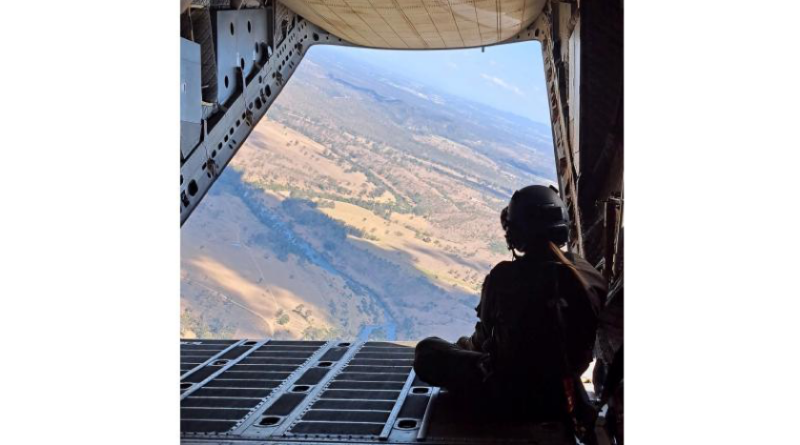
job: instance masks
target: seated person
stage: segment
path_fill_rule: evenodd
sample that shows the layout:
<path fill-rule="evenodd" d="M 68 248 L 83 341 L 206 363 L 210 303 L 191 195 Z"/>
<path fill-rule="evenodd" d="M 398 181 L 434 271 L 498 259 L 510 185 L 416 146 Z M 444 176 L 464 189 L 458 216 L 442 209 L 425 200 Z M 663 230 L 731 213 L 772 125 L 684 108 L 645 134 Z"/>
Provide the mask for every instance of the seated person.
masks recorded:
<path fill-rule="evenodd" d="M 598 311 L 606 292 L 606 284 L 599 272 L 578 255 L 565 253 L 559 248 L 568 242 L 567 214 L 564 205 L 555 190 L 542 186 L 528 186 L 514 193 L 509 204 L 501 213 L 501 222 L 513 260 L 501 262 L 493 268 L 483 283 L 481 299 L 476 309 L 479 320 L 471 337 L 462 337 L 454 344 L 437 337 L 426 338 L 416 346 L 414 368 L 420 378 L 430 384 L 445 388 L 455 395 L 467 396 L 521 413 L 534 411 L 543 416 L 562 416 L 565 404 L 564 376 L 580 376 L 587 368 L 592 359 Z"/>

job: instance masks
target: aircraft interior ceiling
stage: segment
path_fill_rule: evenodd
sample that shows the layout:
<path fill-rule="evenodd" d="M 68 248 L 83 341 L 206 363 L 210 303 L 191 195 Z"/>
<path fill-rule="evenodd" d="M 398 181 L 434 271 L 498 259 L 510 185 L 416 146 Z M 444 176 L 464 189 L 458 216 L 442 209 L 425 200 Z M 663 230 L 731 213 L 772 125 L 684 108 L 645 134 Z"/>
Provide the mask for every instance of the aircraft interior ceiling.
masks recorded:
<path fill-rule="evenodd" d="M 505 40 L 522 31 L 538 17 L 546 0 L 331 0 L 286 0 L 284 5 L 330 33 L 357 45 L 380 48 L 407 49 L 430 49 L 471 47 L 494 44 Z"/>

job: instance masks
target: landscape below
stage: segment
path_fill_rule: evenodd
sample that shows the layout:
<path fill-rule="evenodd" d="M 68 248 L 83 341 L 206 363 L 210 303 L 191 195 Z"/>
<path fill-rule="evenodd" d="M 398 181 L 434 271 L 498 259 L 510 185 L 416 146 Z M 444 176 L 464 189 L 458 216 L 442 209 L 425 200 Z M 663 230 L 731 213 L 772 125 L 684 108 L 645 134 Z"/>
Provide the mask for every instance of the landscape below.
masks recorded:
<path fill-rule="evenodd" d="M 549 126 L 443 93 L 372 66 L 313 48 L 273 105 L 183 228 L 181 239 L 181 337 L 186 338 L 234 338 L 382 340 L 418 340 L 432 334 L 451 340 L 472 331 L 482 280 L 494 264 L 509 257 L 499 224 L 499 213 L 514 190 L 533 183 L 553 184 L 555 169 Z"/>

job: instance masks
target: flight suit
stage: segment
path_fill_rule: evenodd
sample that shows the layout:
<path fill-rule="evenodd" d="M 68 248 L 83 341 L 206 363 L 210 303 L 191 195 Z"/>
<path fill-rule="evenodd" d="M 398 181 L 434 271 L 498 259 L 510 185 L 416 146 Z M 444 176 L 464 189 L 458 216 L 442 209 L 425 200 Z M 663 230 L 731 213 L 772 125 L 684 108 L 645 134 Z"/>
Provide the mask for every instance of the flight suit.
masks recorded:
<path fill-rule="evenodd" d="M 586 370 L 592 358 L 598 312 L 606 293 L 606 284 L 601 274 L 579 255 L 567 255 L 588 287 L 588 298 L 580 289 L 574 274 L 563 265 L 526 255 L 514 261 L 504 261 L 495 266 L 484 281 L 481 300 L 476 309 L 479 318 L 472 336 L 459 339 L 455 345 L 437 337 L 426 338 L 416 346 L 414 368 L 420 378 L 430 384 L 446 388 L 452 392 L 475 395 L 483 399 L 504 399 L 505 404 L 524 404 L 536 400 L 544 406 L 563 396 L 560 380 L 564 377 L 565 350 L 571 368 L 568 372 L 580 374 Z M 563 341 L 558 340 L 562 337 L 553 304 L 560 304 L 565 327 Z"/>

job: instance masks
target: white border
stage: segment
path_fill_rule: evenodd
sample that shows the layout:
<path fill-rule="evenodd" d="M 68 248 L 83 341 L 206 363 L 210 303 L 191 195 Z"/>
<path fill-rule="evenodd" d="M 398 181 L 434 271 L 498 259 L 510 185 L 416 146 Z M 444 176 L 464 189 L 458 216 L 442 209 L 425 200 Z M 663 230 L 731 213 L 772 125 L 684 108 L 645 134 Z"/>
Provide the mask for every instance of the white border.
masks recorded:
<path fill-rule="evenodd" d="M 178 297 L 179 293 L 178 164 L 178 5 L 167 2 L 15 2 L 3 6 L 2 47 L 2 172 L 0 176 L 0 334 L 3 362 L 0 390 L 5 443 L 71 442 L 133 444 L 178 442 Z M 678 3 L 626 2 L 626 194 L 627 360 L 626 427 L 629 443 L 792 443 L 796 440 L 798 340 L 797 230 L 799 73 L 796 43 L 798 9 L 794 2 L 717 1 Z"/>

